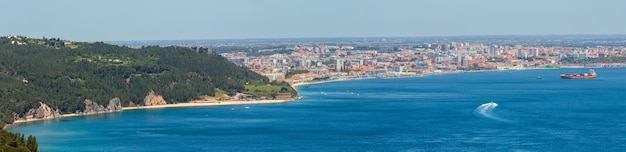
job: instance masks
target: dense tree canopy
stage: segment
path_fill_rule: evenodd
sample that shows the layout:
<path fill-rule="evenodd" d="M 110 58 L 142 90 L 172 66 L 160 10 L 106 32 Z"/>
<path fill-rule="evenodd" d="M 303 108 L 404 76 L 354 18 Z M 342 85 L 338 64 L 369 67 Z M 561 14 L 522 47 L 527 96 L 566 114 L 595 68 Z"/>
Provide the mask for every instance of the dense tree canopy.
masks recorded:
<path fill-rule="evenodd" d="M 35 152 L 39 151 L 38 149 L 38 145 L 35 137 L 29 135 L 27 139 L 25 139 L 23 134 L 16 133 L 12 133 L 5 130 L 0 130 L 0 151 L 5 152 Z"/>
<path fill-rule="evenodd" d="M 125 107 L 131 101 L 137 104 L 141 104 L 148 91 L 153 90 L 158 94 L 162 95 L 168 103 L 184 102 L 196 99 L 206 95 L 211 96 L 215 94 L 215 87 L 230 93 L 245 91 L 244 84 L 269 84 L 268 79 L 246 68 L 233 64 L 218 54 L 210 53 L 196 53 L 185 47 L 164 47 L 152 46 L 136 49 L 120 46 L 111 45 L 100 42 L 88 43 L 75 42 L 71 43 L 57 39 L 35 39 L 21 40 L 29 43 L 25 45 L 11 44 L 14 40 L 3 36 L 0 40 L 0 114 L 1 121 L 0 125 L 13 122 L 13 112 L 20 115 L 37 106 L 39 102 L 44 102 L 62 113 L 71 113 L 84 110 L 84 100 L 89 99 L 102 105 L 106 105 L 111 98 L 119 97 Z M 280 85 L 291 88 L 288 84 L 273 84 Z"/>

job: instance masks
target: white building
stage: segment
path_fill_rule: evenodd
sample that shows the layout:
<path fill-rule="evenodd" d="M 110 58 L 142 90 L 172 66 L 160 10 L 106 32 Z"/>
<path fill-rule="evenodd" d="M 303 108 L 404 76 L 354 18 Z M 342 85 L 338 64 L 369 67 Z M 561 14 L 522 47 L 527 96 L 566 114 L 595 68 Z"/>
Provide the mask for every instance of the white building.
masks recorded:
<path fill-rule="evenodd" d="M 340 59 L 338 59 L 336 60 L 335 69 L 338 73 L 339 72 L 344 70 L 344 61 Z"/>

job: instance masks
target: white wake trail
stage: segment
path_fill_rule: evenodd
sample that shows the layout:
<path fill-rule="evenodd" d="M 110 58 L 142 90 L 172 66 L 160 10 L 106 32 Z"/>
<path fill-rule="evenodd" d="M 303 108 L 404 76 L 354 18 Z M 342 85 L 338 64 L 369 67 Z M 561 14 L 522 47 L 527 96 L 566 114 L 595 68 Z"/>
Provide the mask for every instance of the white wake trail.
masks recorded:
<path fill-rule="evenodd" d="M 475 112 L 487 118 L 494 119 L 494 120 L 505 121 L 497 117 L 493 114 L 493 110 L 498 106 L 498 104 L 494 102 L 488 102 L 490 103 L 486 103 L 479 106 L 475 109 Z"/>

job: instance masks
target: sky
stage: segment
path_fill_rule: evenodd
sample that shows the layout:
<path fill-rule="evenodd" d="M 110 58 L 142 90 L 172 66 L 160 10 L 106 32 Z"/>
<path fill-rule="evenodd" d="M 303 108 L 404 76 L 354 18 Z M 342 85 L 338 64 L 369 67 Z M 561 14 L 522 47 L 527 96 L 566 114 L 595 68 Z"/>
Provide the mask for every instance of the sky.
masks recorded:
<path fill-rule="evenodd" d="M 3 14 L 0 20 L 0 35 L 21 35 L 33 37 L 55 37 L 76 41 L 117 41 L 140 40 L 186 40 L 209 39 L 286 38 L 337 37 L 390 37 L 395 36 L 418 37 L 441 36 L 496 35 L 592 34 L 626 34 L 626 1 L 622 0 L 2 0 L 0 4 L 0 10 Z"/>

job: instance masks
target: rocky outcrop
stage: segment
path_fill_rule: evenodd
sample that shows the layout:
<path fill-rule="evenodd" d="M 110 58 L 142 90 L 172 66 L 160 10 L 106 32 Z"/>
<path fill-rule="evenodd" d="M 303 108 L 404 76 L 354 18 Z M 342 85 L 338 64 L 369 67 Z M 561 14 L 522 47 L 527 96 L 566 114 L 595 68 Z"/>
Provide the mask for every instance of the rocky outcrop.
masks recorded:
<path fill-rule="evenodd" d="M 129 105 L 127 106 L 131 107 L 135 107 L 136 105 L 134 102 L 130 101 L 129 100 Z"/>
<path fill-rule="evenodd" d="M 61 116 L 58 111 L 53 109 L 46 104 L 42 102 L 40 102 L 40 106 L 37 108 L 30 109 L 24 116 L 23 118 L 27 120 L 30 119 L 44 119 L 60 117 Z"/>
<path fill-rule="evenodd" d="M 104 106 L 98 104 L 88 99 L 85 100 L 85 110 L 81 113 L 79 114 L 91 114 L 106 113 L 111 112 L 122 111 L 121 100 L 117 97 L 110 100 L 107 106 L 107 108 L 104 108 Z"/>
<path fill-rule="evenodd" d="M 110 112 L 122 111 L 120 110 L 122 110 L 121 101 L 120 99 L 116 97 L 116 98 L 111 99 L 108 104 L 107 106 L 107 110 Z"/>
<path fill-rule="evenodd" d="M 161 95 L 159 95 L 155 94 L 155 92 L 151 90 L 148 94 L 144 99 L 144 105 L 146 106 L 159 105 L 163 105 L 167 104 L 166 102 Z"/>
<path fill-rule="evenodd" d="M 22 119 L 24 119 L 20 117 L 17 113 L 14 112 L 12 113 L 13 117 L 13 121 L 17 121 Z"/>
<path fill-rule="evenodd" d="M 94 114 L 98 113 L 107 112 L 103 106 L 98 104 L 97 103 L 90 100 L 91 99 L 86 99 L 84 103 L 85 103 L 85 110 L 81 113 L 84 114 Z"/>

